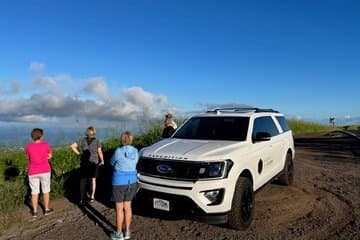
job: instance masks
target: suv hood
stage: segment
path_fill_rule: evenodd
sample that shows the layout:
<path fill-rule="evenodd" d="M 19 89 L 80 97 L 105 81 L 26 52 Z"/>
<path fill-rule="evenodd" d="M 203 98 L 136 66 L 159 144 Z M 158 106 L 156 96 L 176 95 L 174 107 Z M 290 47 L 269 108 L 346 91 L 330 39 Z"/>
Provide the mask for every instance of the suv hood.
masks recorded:
<path fill-rule="evenodd" d="M 224 141 L 198 140 L 182 139 L 168 138 L 160 141 L 146 148 L 142 149 L 141 154 L 142 157 L 158 158 L 162 159 L 187 160 L 187 159 L 196 161 L 197 160 L 215 160 L 213 161 L 227 159 L 227 155 L 236 149 L 237 151 L 241 147 L 245 147 L 245 142 L 231 141 Z"/>

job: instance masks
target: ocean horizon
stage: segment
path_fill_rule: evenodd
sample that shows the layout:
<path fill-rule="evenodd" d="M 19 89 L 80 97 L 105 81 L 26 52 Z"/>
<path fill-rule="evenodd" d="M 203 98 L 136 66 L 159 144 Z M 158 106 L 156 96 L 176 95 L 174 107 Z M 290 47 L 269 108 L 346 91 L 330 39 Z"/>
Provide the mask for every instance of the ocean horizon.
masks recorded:
<path fill-rule="evenodd" d="M 44 141 L 48 142 L 51 146 L 61 146 L 70 144 L 76 141 L 85 136 L 85 132 L 86 128 L 68 127 L 57 127 L 52 126 L 48 127 L 43 127 L 44 133 Z M 0 126 L 0 148 L 22 148 L 28 143 L 32 141 L 30 134 L 32 128 L 21 126 Z M 96 137 L 102 141 L 106 139 L 115 137 L 119 137 L 121 130 L 124 130 L 124 128 L 100 128 L 96 127 Z M 131 129 L 126 129 L 132 131 L 135 135 L 141 131 L 138 128 L 137 130 Z"/>

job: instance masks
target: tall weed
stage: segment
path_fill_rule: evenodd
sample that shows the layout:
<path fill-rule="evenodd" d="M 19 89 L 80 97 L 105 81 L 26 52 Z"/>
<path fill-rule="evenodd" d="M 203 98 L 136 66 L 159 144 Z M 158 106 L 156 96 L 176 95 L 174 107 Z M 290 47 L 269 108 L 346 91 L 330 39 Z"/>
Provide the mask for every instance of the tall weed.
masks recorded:
<path fill-rule="evenodd" d="M 289 119 L 288 122 L 290 128 L 293 132 L 294 135 L 298 134 L 309 133 L 327 132 L 328 131 L 333 130 L 333 128 L 329 126 L 317 123 L 294 119 Z"/>

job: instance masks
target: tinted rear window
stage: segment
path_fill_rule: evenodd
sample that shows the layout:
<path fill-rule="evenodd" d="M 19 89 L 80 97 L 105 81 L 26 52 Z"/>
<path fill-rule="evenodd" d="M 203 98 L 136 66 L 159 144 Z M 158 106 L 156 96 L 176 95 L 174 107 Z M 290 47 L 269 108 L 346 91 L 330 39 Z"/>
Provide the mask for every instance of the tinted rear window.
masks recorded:
<path fill-rule="evenodd" d="M 289 131 L 290 129 L 284 116 L 276 116 L 276 118 L 278 121 L 280 125 L 284 132 Z"/>
<path fill-rule="evenodd" d="M 249 118 L 247 117 L 193 117 L 186 122 L 175 134 L 173 138 L 189 139 L 210 140 L 227 140 L 242 141 L 246 140 L 247 130 L 248 132 Z"/>

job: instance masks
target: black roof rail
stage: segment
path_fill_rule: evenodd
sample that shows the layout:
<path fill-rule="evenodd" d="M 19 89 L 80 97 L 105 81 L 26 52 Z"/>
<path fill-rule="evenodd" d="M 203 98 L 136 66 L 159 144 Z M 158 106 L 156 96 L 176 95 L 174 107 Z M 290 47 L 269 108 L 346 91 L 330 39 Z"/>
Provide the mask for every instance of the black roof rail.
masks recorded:
<path fill-rule="evenodd" d="M 221 112 L 248 112 L 252 111 L 256 113 L 264 112 L 268 112 L 279 113 L 279 111 L 272 109 L 267 109 L 251 107 L 228 107 L 224 108 L 216 108 L 211 110 L 205 111 L 208 113 L 217 113 L 217 114 Z"/>
<path fill-rule="evenodd" d="M 279 111 L 272 109 L 264 109 L 260 108 L 255 112 L 266 112 L 279 113 Z"/>

